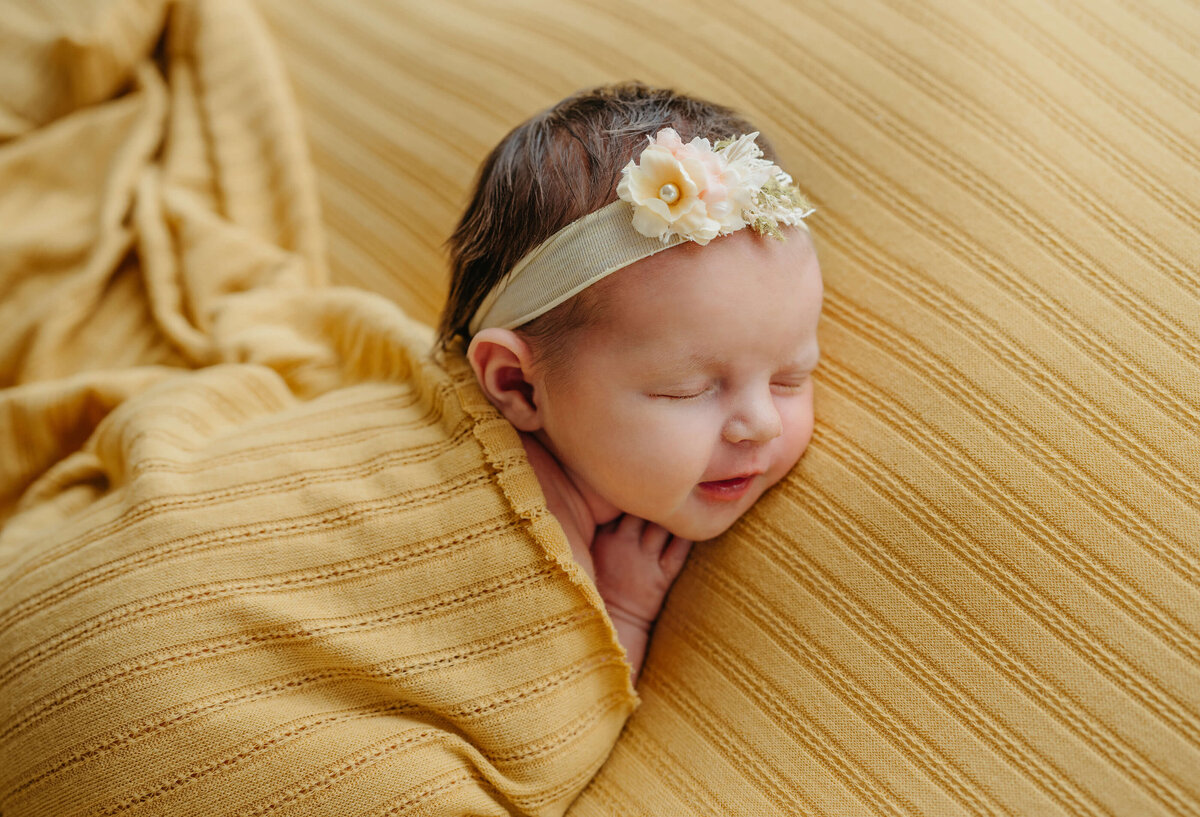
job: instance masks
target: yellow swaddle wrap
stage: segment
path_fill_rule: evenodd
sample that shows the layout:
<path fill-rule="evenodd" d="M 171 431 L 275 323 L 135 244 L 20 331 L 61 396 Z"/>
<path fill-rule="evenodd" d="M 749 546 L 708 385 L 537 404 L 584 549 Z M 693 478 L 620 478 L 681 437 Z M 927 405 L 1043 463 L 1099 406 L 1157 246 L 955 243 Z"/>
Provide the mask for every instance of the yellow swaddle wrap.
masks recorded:
<path fill-rule="evenodd" d="M 39 499 L 14 518 L 6 535 L 0 681 L 4 688 L 0 781 L 4 815 L 47 814 L 328 813 L 349 808 L 381 814 L 402 803 L 438 814 L 560 814 L 603 763 L 636 699 L 597 594 L 571 558 L 558 524 L 550 517 L 515 431 L 484 400 L 460 357 L 447 373 L 426 360 L 400 378 L 346 385 L 301 403 L 274 370 L 252 364 L 224 365 L 164 379 L 111 412 L 79 454 L 49 474 Z M 35 523 L 49 511 L 57 517 L 51 526 Z M 381 346 L 360 346 L 383 359 Z"/>
<path fill-rule="evenodd" d="M 0 656 L 0 814 L 15 815 L 142 814 L 561 814 L 597 772 L 638 700 L 603 604 L 549 512 L 516 433 L 485 400 L 461 356 L 429 357 L 431 333 L 381 297 L 324 285 L 312 184 L 285 84 L 254 18 L 240 4 L 204 3 L 146 15 L 145 40 L 76 42 L 80 73 L 45 78 L 80 93 L 55 109 L 45 98 L 5 108 L 4 126 L 20 131 L 0 160 L 0 189 L 9 251 L 0 262 L 5 322 L 0 335 Z M 66 49 L 52 22 L 28 28 L 25 54 Z M 169 29 L 157 62 L 138 54 L 152 45 L 161 18 Z"/>

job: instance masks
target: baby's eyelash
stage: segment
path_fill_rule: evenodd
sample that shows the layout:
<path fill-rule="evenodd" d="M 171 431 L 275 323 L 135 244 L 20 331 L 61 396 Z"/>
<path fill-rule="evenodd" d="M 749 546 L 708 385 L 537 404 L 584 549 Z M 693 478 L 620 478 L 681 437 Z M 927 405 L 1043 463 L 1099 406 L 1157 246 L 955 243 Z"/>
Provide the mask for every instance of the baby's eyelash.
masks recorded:
<path fill-rule="evenodd" d="M 710 389 L 706 388 L 693 393 L 683 394 L 651 393 L 650 397 L 659 398 L 673 400 L 688 400 L 700 397 L 708 393 Z"/>
<path fill-rule="evenodd" d="M 800 381 L 776 382 L 771 384 L 773 388 L 780 389 L 789 392 L 795 392 L 803 390 L 808 384 L 808 378 L 806 377 Z"/>

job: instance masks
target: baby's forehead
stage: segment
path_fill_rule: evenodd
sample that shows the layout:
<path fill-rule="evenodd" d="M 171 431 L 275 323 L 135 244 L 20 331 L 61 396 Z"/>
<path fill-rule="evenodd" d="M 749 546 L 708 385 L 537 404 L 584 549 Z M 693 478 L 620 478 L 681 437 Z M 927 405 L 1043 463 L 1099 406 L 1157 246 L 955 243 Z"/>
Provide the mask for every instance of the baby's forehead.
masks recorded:
<path fill-rule="evenodd" d="M 657 369 L 714 369 L 735 360 L 758 367 L 795 369 L 815 366 L 818 353 L 817 330 L 821 305 L 820 276 L 813 271 L 757 273 L 740 282 L 721 278 L 722 286 L 714 286 L 713 277 L 724 275 L 723 271 L 708 270 L 697 276 L 674 275 L 649 287 L 632 276 L 624 282 L 616 279 L 596 292 L 594 328 L 581 337 L 586 343 L 606 348 L 612 358 Z"/>
<path fill-rule="evenodd" d="M 705 246 L 687 242 L 640 260 L 603 278 L 581 293 L 590 296 L 591 305 L 606 318 L 618 318 L 632 314 L 654 319 L 667 311 L 698 305 L 706 309 L 736 313 L 759 299 L 791 301 L 816 299 L 818 308 L 823 292 L 815 251 L 806 231 L 793 229 L 784 240 L 758 236 L 746 231 L 716 240 Z"/>

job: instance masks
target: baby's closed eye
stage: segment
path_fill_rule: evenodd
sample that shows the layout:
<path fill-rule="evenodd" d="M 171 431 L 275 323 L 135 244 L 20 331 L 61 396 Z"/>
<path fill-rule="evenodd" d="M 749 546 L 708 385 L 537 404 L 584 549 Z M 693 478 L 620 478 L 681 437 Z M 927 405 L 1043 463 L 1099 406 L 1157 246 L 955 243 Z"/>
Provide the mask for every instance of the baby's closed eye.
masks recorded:
<path fill-rule="evenodd" d="M 808 387 L 810 383 L 810 376 L 806 374 L 799 376 L 790 376 L 786 378 L 776 379 L 771 382 L 771 389 L 777 393 L 790 394 L 802 391 Z"/>
<path fill-rule="evenodd" d="M 696 399 L 705 396 L 711 392 L 711 388 L 703 388 L 698 390 L 683 390 L 658 393 L 651 393 L 649 397 L 661 399 L 683 401 Z"/>

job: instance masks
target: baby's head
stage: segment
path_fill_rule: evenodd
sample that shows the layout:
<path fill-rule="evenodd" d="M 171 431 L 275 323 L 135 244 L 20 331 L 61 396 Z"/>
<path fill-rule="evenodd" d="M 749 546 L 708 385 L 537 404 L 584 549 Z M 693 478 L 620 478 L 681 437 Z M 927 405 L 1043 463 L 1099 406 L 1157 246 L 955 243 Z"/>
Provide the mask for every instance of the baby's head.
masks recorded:
<path fill-rule="evenodd" d="M 486 395 L 512 424 L 550 452 L 598 524 L 625 512 L 657 523 L 684 539 L 708 539 L 725 530 L 796 463 L 811 438 L 813 423 L 812 371 L 817 363 L 822 284 L 814 249 L 801 219 L 812 209 L 772 160 L 770 149 L 747 122 L 731 110 L 670 91 L 629 83 L 578 93 L 514 129 L 485 160 L 470 204 L 450 241 L 453 274 L 450 297 L 440 325 L 441 344 L 467 339 L 467 356 Z"/>

